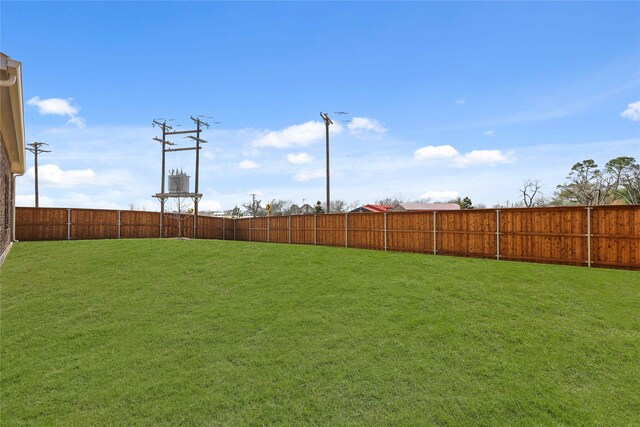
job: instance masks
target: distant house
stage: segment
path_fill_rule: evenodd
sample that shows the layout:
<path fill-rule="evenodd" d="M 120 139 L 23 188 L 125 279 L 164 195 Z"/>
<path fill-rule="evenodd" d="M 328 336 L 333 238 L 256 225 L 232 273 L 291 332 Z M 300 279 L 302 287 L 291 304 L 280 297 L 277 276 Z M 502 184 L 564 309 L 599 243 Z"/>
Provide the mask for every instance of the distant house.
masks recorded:
<path fill-rule="evenodd" d="M 351 213 L 383 213 L 388 211 L 392 209 L 393 207 L 394 206 L 387 205 L 367 204 L 352 210 L 348 212 Z"/>
<path fill-rule="evenodd" d="M 429 211 L 452 210 L 460 210 L 460 205 L 453 203 L 399 203 L 390 210 L 392 212 L 410 212 Z"/>
<path fill-rule="evenodd" d="M 14 228 L 15 208 L 15 177 L 25 174 L 25 167 L 24 113 L 23 104 L 21 63 L 11 59 L 5 54 L 0 52 L 0 261 L 1 263 L 15 238 Z"/>

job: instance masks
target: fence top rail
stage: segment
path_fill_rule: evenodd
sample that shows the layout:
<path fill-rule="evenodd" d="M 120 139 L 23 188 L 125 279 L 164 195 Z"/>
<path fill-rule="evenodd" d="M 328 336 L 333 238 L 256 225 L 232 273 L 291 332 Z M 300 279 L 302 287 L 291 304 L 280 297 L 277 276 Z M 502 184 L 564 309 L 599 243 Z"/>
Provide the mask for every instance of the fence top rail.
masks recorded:
<path fill-rule="evenodd" d="M 531 207 L 531 208 L 524 207 L 468 209 L 462 210 L 435 210 L 413 211 L 407 211 L 395 212 L 387 211 L 386 214 L 399 216 L 403 215 L 418 214 L 433 215 L 433 213 L 439 214 L 456 215 L 462 213 L 466 214 L 479 213 L 490 213 L 495 214 L 496 210 L 503 212 L 549 212 L 572 211 L 583 211 L 587 208 L 602 210 L 617 210 L 640 209 L 640 204 L 632 204 L 628 205 L 603 205 L 589 206 L 585 205 L 563 206 Z M 269 218 L 291 217 L 294 218 L 304 218 L 316 216 L 321 217 L 342 217 L 346 214 L 344 213 L 306 214 L 274 215 Z M 381 212 L 356 212 L 352 213 L 345 213 L 351 216 L 381 216 L 386 213 Z M 236 220 L 265 219 L 270 217 L 240 217 Z"/>
<path fill-rule="evenodd" d="M 580 211 L 590 208 L 593 210 L 619 210 L 640 209 L 640 204 L 630 204 L 626 205 L 597 205 L 589 206 L 585 205 L 536 207 L 490 208 L 458 210 L 433 210 L 393 212 L 389 211 L 385 214 L 395 215 L 422 214 L 431 215 L 435 212 L 438 214 L 451 214 L 456 215 L 462 213 L 479 213 L 494 212 L 498 210 L 502 212 L 543 212 Z M 38 210 L 43 211 L 48 210 L 52 211 L 63 210 L 105 212 L 126 212 L 148 214 L 160 214 L 160 211 L 146 211 L 126 209 L 73 208 L 63 207 L 39 207 L 17 206 L 16 209 L 21 210 Z M 199 217 L 208 218 L 242 220 L 277 218 L 287 217 L 300 218 L 312 217 L 315 215 L 334 217 L 344 216 L 344 213 L 311 214 L 274 215 L 270 217 L 246 217 L 232 218 L 224 216 L 217 216 L 199 215 Z M 381 216 L 386 213 L 378 212 L 356 212 L 352 213 L 345 213 L 351 216 L 363 216 L 361 215 Z M 170 212 L 165 212 L 165 215 L 176 215 L 176 213 Z M 192 215 L 184 214 L 185 218 Z"/>

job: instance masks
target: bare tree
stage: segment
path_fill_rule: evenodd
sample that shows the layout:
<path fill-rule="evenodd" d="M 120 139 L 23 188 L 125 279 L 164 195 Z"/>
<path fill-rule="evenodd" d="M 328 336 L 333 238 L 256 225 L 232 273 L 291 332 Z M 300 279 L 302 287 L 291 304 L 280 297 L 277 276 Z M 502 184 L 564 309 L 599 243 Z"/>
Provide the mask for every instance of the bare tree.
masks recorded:
<path fill-rule="evenodd" d="M 353 202 L 348 202 L 344 200 L 331 200 L 331 206 L 330 213 L 345 213 L 350 211 L 354 209 L 359 206 L 359 201 Z"/>
<path fill-rule="evenodd" d="M 523 184 L 522 188 L 519 190 L 522 196 L 522 202 L 525 207 L 531 207 L 540 206 L 544 204 L 544 197 L 541 191 L 542 184 L 537 180 L 527 179 Z"/>
<path fill-rule="evenodd" d="M 401 203 L 405 203 L 406 199 L 403 195 L 399 193 L 398 195 L 383 198 L 376 201 L 375 203 L 380 205 L 393 206 L 394 206 Z"/>
<path fill-rule="evenodd" d="M 182 234 L 183 223 L 186 217 L 193 205 L 193 201 L 189 198 L 181 197 L 176 197 L 173 201 L 173 206 L 174 210 L 171 215 L 177 220 L 178 226 L 178 237 L 183 237 Z"/>
<path fill-rule="evenodd" d="M 266 211 L 261 205 L 261 200 L 254 199 L 251 203 L 245 203 L 242 205 L 245 209 L 248 214 L 249 215 L 254 217 L 259 216 L 266 216 Z"/>

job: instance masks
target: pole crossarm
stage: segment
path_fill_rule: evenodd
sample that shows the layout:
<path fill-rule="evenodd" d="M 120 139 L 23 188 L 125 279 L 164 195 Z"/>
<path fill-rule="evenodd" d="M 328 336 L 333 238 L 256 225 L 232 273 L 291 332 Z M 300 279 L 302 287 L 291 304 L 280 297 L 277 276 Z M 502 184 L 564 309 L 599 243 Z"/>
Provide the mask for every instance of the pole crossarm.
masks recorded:
<path fill-rule="evenodd" d="M 155 137 L 152 139 L 158 142 L 162 143 L 166 145 L 177 145 L 174 143 L 163 139 L 157 138 L 159 137 Z"/>
<path fill-rule="evenodd" d="M 51 150 L 47 150 L 40 148 L 43 146 L 48 146 L 48 144 L 43 142 L 32 142 L 34 143 L 27 144 L 26 150 L 27 150 L 35 154 L 37 154 L 45 152 L 51 152 Z"/>
<path fill-rule="evenodd" d="M 187 138 L 191 139 L 200 143 L 206 143 L 209 141 L 200 138 L 189 135 Z"/>
<path fill-rule="evenodd" d="M 196 130 L 188 130 L 178 131 L 166 132 L 166 135 L 176 135 L 183 134 L 196 133 L 198 132 L 197 128 Z"/>
<path fill-rule="evenodd" d="M 181 148 L 167 149 L 164 151 L 168 152 L 182 151 L 195 150 L 199 150 L 203 148 L 201 147 L 183 147 L 185 148 Z"/>

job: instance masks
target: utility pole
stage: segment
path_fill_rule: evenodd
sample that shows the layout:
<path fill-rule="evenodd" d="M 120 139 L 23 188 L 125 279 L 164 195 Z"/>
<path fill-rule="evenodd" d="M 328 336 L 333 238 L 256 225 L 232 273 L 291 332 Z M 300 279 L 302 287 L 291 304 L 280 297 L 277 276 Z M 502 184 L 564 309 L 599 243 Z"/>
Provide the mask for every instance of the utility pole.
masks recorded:
<path fill-rule="evenodd" d="M 190 135 L 187 137 L 196 141 L 196 155 L 195 178 L 195 193 L 198 194 L 199 188 L 199 161 L 200 143 L 204 143 L 208 142 L 200 138 L 200 135 L 202 130 L 201 126 L 205 126 L 209 129 L 209 124 L 201 120 L 200 117 L 196 117 L 190 116 L 191 120 L 196 124 L 196 138 Z M 194 238 L 196 238 L 197 227 L 198 213 L 198 208 L 199 198 L 195 197 L 194 200 Z"/>
<path fill-rule="evenodd" d="M 38 154 L 43 153 L 51 152 L 51 150 L 47 150 L 40 148 L 43 146 L 48 146 L 48 144 L 41 142 L 34 142 L 26 145 L 29 145 L 26 149 L 34 154 L 35 181 L 35 208 L 39 207 L 39 191 L 38 186 L 39 188 L 38 179 Z"/>
<path fill-rule="evenodd" d="M 330 214 L 330 171 L 329 148 L 329 126 L 333 124 L 327 113 L 322 113 L 321 111 L 320 115 L 324 122 L 326 130 L 326 208 L 326 212 Z"/>
<path fill-rule="evenodd" d="M 167 125 L 166 120 L 162 119 L 153 119 L 153 127 L 157 126 L 161 128 L 162 132 L 162 140 L 156 137 L 152 138 L 162 144 L 162 158 L 161 181 L 161 194 L 165 194 L 165 168 L 166 146 L 169 145 L 175 145 L 175 144 L 166 140 L 167 132 L 173 129 L 171 126 Z M 159 198 L 161 203 L 160 226 L 160 237 L 163 237 L 163 231 L 162 226 L 164 215 L 165 206 L 166 198 L 164 197 Z M 161 122 L 159 120 L 165 120 Z"/>

